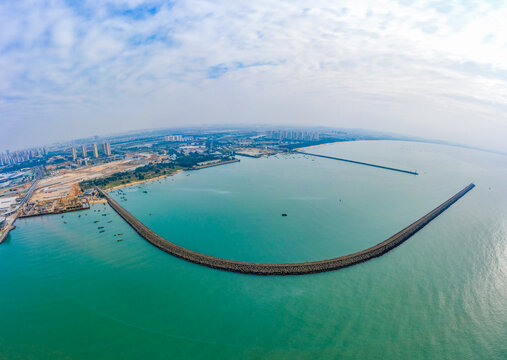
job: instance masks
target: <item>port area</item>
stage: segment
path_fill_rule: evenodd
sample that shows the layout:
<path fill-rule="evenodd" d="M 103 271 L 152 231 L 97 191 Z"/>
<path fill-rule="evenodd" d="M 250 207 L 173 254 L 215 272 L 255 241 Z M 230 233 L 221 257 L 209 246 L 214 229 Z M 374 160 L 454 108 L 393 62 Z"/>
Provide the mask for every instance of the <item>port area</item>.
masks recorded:
<path fill-rule="evenodd" d="M 53 214 L 59 214 L 69 212 L 90 209 L 90 204 L 87 198 L 80 196 L 74 197 L 66 197 L 53 200 L 48 200 L 28 203 L 21 208 L 18 217 L 21 218 Z"/>
<path fill-rule="evenodd" d="M 88 198 L 83 193 L 77 183 L 71 181 L 57 184 L 49 182 L 45 179 L 40 186 L 36 189 L 31 197 L 18 211 L 18 217 L 22 218 L 52 214 L 56 214 L 89 209 L 90 205 Z"/>
<path fill-rule="evenodd" d="M 58 214 L 89 209 L 91 204 L 104 202 L 104 200 L 96 196 L 94 191 L 87 192 L 83 192 L 79 184 L 80 181 L 98 178 L 110 175 L 117 172 L 131 169 L 140 165 L 129 161 L 116 161 L 94 166 L 83 167 L 76 170 L 64 170 L 40 180 L 38 185 L 31 197 L 20 209 L 18 217 L 22 218 L 29 217 L 53 214 Z"/>
<path fill-rule="evenodd" d="M 12 208 L 17 204 L 18 208 L 16 211 L 11 210 L 10 215 L 2 221 L 4 223 L 0 227 L 1 238 L 5 239 L 9 231 L 13 230 L 16 219 L 29 217 L 64 213 L 89 209 L 91 204 L 98 203 L 102 203 L 106 200 L 97 196 L 95 191 L 83 192 L 78 183 L 84 180 L 93 179 L 111 175 L 111 174 L 132 169 L 139 166 L 139 162 L 122 160 L 110 162 L 93 166 L 88 166 L 77 169 L 65 170 L 51 173 L 50 175 L 37 181 L 37 183 L 28 189 L 28 185 L 24 186 L 23 191 L 15 194 L 16 199 L 23 198 L 23 201 L 18 201 L 7 204 L 8 197 L 4 202 Z"/>

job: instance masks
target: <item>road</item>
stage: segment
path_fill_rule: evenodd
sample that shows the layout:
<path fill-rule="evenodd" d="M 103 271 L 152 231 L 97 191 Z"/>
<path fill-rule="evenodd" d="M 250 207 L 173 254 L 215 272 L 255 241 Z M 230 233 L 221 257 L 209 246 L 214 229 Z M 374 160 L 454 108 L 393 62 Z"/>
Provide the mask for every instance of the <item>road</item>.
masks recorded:
<path fill-rule="evenodd" d="M 34 170 L 35 174 L 34 181 L 23 198 L 20 202 L 16 208 L 4 214 L 5 218 L 5 222 L 3 227 L 0 231 L 0 244 L 4 241 L 10 231 L 15 228 L 14 224 L 17 218 L 19 209 L 28 201 L 36 188 L 38 181 L 42 178 L 43 174 L 42 168 L 38 166 Z"/>

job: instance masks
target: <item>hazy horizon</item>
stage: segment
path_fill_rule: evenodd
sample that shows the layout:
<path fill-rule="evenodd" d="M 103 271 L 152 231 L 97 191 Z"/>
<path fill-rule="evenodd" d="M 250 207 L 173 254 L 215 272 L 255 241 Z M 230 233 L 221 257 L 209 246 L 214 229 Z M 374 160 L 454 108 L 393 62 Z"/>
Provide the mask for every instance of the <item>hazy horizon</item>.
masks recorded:
<path fill-rule="evenodd" d="M 225 0 L 215 2 L 199 1 L 172 2 L 131 0 L 89 1 L 80 2 L 55 0 L 50 2 L 15 1 L 0 4 L 2 31 L 0 35 L 0 151 L 142 129 L 221 124 L 233 126 L 269 124 L 276 126 L 320 126 L 363 129 L 445 141 L 502 152 L 507 152 L 507 24 L 507 2 L 495 1 L 473 4 L 466 1 L 447 2 L 397 1 L 312 2 L 312 6 L 296 1 L 242 3 Z"/>

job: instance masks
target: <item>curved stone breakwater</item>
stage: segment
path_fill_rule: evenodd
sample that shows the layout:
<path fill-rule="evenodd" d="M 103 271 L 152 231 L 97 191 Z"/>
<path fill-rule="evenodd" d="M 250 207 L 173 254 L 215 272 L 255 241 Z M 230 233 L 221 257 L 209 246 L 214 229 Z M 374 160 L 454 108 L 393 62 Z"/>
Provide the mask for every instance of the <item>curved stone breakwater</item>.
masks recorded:
<path fill-rule="evenodd" d="M 351 266 L 380 256 L 393 249 L 408 239 L 475 187 L 474 183 L 470 184 L 440 205 L 401 231 L 382 242 L 370 248 L 351 254 L 326 260 L 300 263 L 277 264 L 244 262 L 224 259 L 203 254 L 187 249 L 170 242 L 153 232 L 114 200 L 104 191 L 97 188 L 98 192 L 106 198 L 109 204 L 136 232 L 153 245 L 170 254 L 190 262 L 216 269 L 247 274 L 260 275 L 299 275 L 331 271 Z"/>

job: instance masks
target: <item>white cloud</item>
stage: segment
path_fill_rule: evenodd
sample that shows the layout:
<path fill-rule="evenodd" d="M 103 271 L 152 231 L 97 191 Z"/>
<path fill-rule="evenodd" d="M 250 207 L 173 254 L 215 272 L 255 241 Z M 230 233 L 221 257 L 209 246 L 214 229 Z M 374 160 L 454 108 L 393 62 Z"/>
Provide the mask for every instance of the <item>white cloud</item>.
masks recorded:
<path fill-rule="evenodd" d="M 2 146 L 21 146 L 24 139 L 35 142 L 140 127 L 227 122 L 232 123 L 259 122 L 360 127 L 448 139 L 506 150 L 504 140 L 507 130 L 507 9 L 505 3 L 436 2 L 358 1 L 259 1 L 252 2 L 191 0 L 172 3 L 132 1 L 73 2 L 73 7 L 62 1 L 43 2 L 22 1 L 0 4 L 0 108 L 2 125 L 21 124 L 13 134 L 0 134 Z M 32 128 L 47 130 L 35 132 Z"/>

